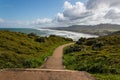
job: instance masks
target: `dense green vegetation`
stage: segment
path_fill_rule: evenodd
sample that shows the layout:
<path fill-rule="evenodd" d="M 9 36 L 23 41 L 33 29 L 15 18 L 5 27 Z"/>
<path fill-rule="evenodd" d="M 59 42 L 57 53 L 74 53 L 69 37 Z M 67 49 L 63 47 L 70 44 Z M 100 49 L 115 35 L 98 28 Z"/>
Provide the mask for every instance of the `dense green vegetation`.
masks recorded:
<path fill-rule="evenodd" d="M 120 80 L 120 34 L 119 36 L 117 31 L 117 36 L 114 32 L 114 35 L 103 36 L 96 38 L 90 38 L 88 39 L 82 38 L 77 41 L 76 44 L 65 48 L 64 53 L 64 65 L 65 65 L 67 69 L 83 71 L 85 71 L 89 72 L 93 74 L 97 77 L 98 80 Z"/>
<path fill-rule="evenodd" d="M 5 31 L 0 31 L 0 66 L 1 70 L 3 68 L 31 68 L 40 67 L 40 65 L 44 62 L 45 58 L 51 55 L 52 55 L 53 50 L 58 46 L 66 43 L 71 42 L 71 39 L 64 38 L 52 35 L 48 37 L 40 37 L 33 33 L 27 34 L 15 32 Z"/>
<path fill-rule="evenodd" d="M 120 80 L 120 74 L 94 74 L 93 76 L 97 77 L 96 78 L 96 80 Z"/>

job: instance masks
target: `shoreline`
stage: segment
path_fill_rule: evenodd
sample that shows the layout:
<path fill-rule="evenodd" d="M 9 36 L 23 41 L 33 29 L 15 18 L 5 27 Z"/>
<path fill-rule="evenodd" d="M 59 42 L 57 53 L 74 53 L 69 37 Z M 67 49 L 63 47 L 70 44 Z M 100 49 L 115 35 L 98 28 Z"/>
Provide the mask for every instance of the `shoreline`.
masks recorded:
<path fill-rule="evenodd" d="M 15 32 L 20 32 L 28 34 L 30 33 L 34 33 L 40 36 L 47 36 L 54 35 L 63 37 L 68 38 L 70 38 L 74 40 L 75 41 L 76 41 L 80 38 L 82 37 L 86 38 L 99 37 L 97 35 L 93 35 L 84 33 L 82 33 L 78 32 L 80 33 L 71 31 L 63 30 L 59 30 L 44 28 L 27 28 L 29 29 L 23 28 L 5 28 L 5 30 L 7 30 Z M 4 30 L 4 28 L 1 29 Z"/>

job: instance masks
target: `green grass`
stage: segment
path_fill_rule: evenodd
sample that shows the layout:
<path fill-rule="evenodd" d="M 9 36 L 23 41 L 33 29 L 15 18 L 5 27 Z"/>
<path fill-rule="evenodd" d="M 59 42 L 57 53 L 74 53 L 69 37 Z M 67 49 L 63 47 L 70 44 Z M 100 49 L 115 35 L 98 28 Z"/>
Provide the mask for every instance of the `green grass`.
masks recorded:
<path fill-rule="evenodd" d="M 1 70 L 3 68 L 33 68 L 40 67 L 44 62 L 45 58 L 46 58 L 51 55 L 52 55 L 52 53 L 57 46 L 67 43 L 71 42 L 71 39 L 64 38 L 52 35 L 49 37 L 40 37 L 32 33 L 33 34 L 27 34 L 29 35 L 22 33 L 14 32 L 4 31 L 0 31 L 0 66 Z"/>
<path fill-rule="evenodd" d="M 120 74 L 94 74 L 92 75 L 96 77 L 96 80 L 120 80 Z"/>
<path fill-rule="evenodd" d="M 67 69 L 83 71 L 86 71 L 92 74 L 96 74 L 95 75 L 97 79 L 98 80 L 120 80 L 120 49 L 120 35 L 110 35 L 108 36 L 104 36 L 96 38 L 92 38 L 86 39 L 82 38 L 77 41 L 76 44 L 65 48 L 64 51 L 64 65 L 65 65 Z"/>

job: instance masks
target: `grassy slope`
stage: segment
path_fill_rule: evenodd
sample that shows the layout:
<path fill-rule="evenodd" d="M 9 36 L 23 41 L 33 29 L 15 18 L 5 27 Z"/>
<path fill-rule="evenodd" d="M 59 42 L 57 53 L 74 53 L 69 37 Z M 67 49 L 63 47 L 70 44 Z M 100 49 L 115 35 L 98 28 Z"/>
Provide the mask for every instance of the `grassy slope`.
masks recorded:
<path fill-rule="evenodd" d="M 105 36 L 94 39 L 79 39 L 81 40 L 77 41 L 77 44 L 66 48 L 64 52 L 64 63 L 66 67 L 66 68 L 74 70 L 86 71 L 92 73 L 96 76 L 98 80 L 120 80 L 120 35 L 112 35 L 110 36 Z"/>
<path fill-rule="evenodd" d="M 92 75 L 96 77 L 96 80 L 120 80 L 120 74 L 94 74 Z"/>
<path fill-rule="evenodd" d="M 0 68 L 28 68 L 33 67 L 31 68 L 38 67 L 43 63 L 45 58 L 51 55 L 53 51 L 57 46 L 70 42 L 70 41 L 71 40 L 67 39 L 61 37 L 55 36 L 51 36 L 47 38 L 48 37 L 39 37 L 35 35 L 29 35 L 21 33 L 5 31 L 0 31 Z"/>

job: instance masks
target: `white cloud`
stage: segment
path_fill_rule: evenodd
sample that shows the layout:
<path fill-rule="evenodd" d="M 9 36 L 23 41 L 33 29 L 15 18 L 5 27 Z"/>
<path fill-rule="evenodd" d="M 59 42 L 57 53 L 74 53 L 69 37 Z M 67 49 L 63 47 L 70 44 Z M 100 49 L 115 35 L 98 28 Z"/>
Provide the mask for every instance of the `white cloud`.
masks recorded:
<path fill-rule="evenodd" d="M 113 7 L 120 7 L 120 0 L 88 0 L 86 7 L 89 9 L 97 9 L 102 7 L 102 5 L 105 5 L 110 7 L 108 8 Z M 104 8 L 104 7 L 103 6 L 103 8 Z"/>
<path fill-rule="evenodd" d="M 64 4 L 64 8 L 65 10 L 70 9 L 73 7 L 72 4 L 67 1 L 65 1 Z"/>
<path fill-rule="evenodd" d="M 42 18 L 44 19 L 38 18 L 40 19 L 37 19 L 33 21 L 32 20 L 30 26 L 35 27 L 35 26 L 38 27 L 52 27 L 53 24 L 54 26 L 53 21 L 54 20 L 47 18 Z"/>
<path fill-rule="evenodd" d="M 0 23 L 0 27 L 19 27 L 17 28 L 22 27 L 42 27 L 40 26 L 44 27 L 43 26 L 47 27 L 48 26 L 52 23 L 52 19 L 45 18 L 43 19 L 38 19 L 31 21 L 23 21 L 15 20 L 17 21 L 7 20 L 3 21 L 1 18 L 0 21 L 1 22 L 3 23 Z"/>
<path fill-rule="evenodd" d="M 79 1 L 74 3 L 76 4 L 73 4 L 67 1 L 64 2 L 63 8 L 63 12 L 58 12 L 55 17 L 54 19 L 50 19 L 46 18 L 42 19 L 37 19 L 32 21 L 28 21 L 22 22 L 20 21 L 6 22 L 10 24 L 10 23 L 18 25 L 32 26 L 33 28 L 33 26 L 42 27 L 55 27 L 59 26 L 64 27 L 62 26 L 77 25 L 84 24 L 88 25 L 104 23 L 107 23 L 120 24 L 120 0 L 87 0 L 86 4 Z M 0 22 L 5 22 L 4 20 L 0 18 Z M 68 0 L 70 1 L 72 0 Z"/>
<path fill-rule="evenodd" d="M 4 19 L 0 18 L 0 23 L 3 23 L 4 21 Z"/>
<path fill-rule="evenodd" d="M 40 24 L 51 23 L 52 21 L 52 19 L 45 18 L 43 19 L 38 19 L 34 21 L 31 22 L 34 24 Z"/>
<path fill-rule="evenodd" d="M 60 13 L 64 16 L 61 16 L 65 19 L 62 21 L 66 23 L 63 24 L 75 25 L 74 24 L 78 25 L 77 24 L 81 25 L 79 24 L 85 24 L 87 25 L 92 24 L 90 25 L 94 24 L 107 23 L 111 23 L 120 24 L 119 22 L 120 20 L 120 0 L 88 0 L 87 3 L 77 2 L 74 4 L 69 3 L 71 2 L 66 1 L 64 4 L 64 8 L 63 13 Z M 58 22 L 59 20 L 61 24 L 62 20 L 62 18 L 60 21 L 58 17 Z"/>
<path fill-rule="evenodd" d="M 84 4 L 80 2 L 76 2 L 75 5 L 73 5 L 67 1 L 64 3 L 64 9 L 63 13 L 64 17 L 66 17 L 70 19 L 74 19 L 79 18 L 84 16 L 84 14 L 82 14 L 86 12 L 86 8 Z"/>
<path fill-rule="evenodd" d="M 55 19 L 56 20 L 59 22 L 61 22 L 66 20 L 68 19 L 64 17 L 63 13 L 58 13 Z"/>
<path fill-rule="evenodd" d="M 105 18 L 112 19 L 120 19 L 120 10 L 118 9 L 112 9 L 110 10 L 109 10 L 107 14 L 106 13 Z"/>
<path fill-rule="evenodd" d="M 19 28 L 20 27 L 32 27 L 28 24 L 32 23 L 29 21 L 18 21 L 6 20 L 2 19 L 2 22 L 0 22 L 0 27 L 11 27 L 9 28 L 14 27 L 14 28 L 17 27 Z"/>

